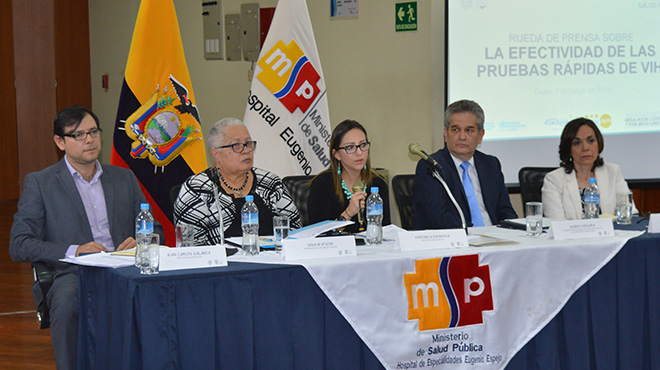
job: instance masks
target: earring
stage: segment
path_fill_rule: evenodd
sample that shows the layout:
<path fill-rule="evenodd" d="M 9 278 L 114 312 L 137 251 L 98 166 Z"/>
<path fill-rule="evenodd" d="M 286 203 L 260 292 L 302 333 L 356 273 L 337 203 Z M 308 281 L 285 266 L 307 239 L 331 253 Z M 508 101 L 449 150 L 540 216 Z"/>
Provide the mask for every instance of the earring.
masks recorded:
<path fill-rule="evenodd" d="M 365 163 L 363 169 L 366 170 L 367 168 L 366 164 Z"/>
<path fill-rule="evenodd" d="M 341 169 L 340 165 L 338 165 L 337 174 L 337 175 L 341 175 Z"/>

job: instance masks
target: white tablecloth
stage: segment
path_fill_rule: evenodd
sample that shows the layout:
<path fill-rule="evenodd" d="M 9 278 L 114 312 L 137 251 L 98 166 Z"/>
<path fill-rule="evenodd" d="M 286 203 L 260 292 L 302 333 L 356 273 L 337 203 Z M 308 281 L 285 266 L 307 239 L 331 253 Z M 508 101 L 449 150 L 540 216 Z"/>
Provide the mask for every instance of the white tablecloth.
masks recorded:
<path fill-rule="evenodd" d="M 537 238 L 526 237 L 523 231 L 487 227 L 470 230 L 476 232 L 512 241 L 504 245 L 412 252 L 401 252 L 397 240 L 378 246 L 358 246 L 358 257 L 300 261 L 295 263 L 304 266 L 324 292 L 387 369 L 405 369 L 449 366 L 453 369 L 483 368 L 503 369 L 513 356 L 557 314 L 575 291 L 586 282 L 617 253 L 630 237 L 638 236 L 640 232 L 616 231 L 616 237 L 560 241 L 552 240 L 545 234 Z M 446 286 L 435 276 L 440 294 L 430 294 L 426 310 L 418 309 L 424 304 L 420 294 L 411 297 L 411 284 L 426 283 L 421 291 L 433 290 L 418 270 L 427 271 L 429 266 L 441 266 L 444 260 L 451 281 Z M 229 260 L 268 263 L 285 263 L 276 252 L 266 252 L 256 256 L 233 255 Z M 428 322 L 440 322 L 441 328 L 426 330 L 420 329 L 420 314 Z M 488 307 L 490 301 L 493 308 L 468 312 L 476 306 Z M 440 312 L 441 319 L 429 317 Z M 413 299 L 417 299 L 417 311 L 413 306 Z M 444 320 L 453 315 L 453 321 Z M 409 284 L 404 282 L 408 273 Z"/>

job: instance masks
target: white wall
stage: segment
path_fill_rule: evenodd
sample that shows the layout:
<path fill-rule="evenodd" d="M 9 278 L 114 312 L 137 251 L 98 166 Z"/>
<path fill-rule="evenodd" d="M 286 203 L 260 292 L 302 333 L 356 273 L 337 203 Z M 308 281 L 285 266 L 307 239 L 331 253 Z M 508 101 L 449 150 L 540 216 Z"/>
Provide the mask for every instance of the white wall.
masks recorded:
<path fill-rule="evenodd" d="M 331 122 L 333 126 L 347 118 L 355 119 L 366 127 L 372 145 L 371 158 L 373 166 L 388 168 L 390 177 L 396 174 L 414 172 L 416 160 L 406 152 L 409 142 L 419 142 L 424 148 L 437 149 L 442 146 L 441 121 L 444 97 L 444 1 L 418 1 L 418 31 L 396 33 L 394 29 L 395 0 L 363 0 L 359 1 L 359 18 L 330 19 L 330 0 L 307 1 L 327 88 Z M 98 114 L 104 131 L 102 161 L 109 162 L 115 116 L 133 29 L 139 6 L 139 0 L 90 0 L 90 30 L 93 110 Z M 204 131 L 220 118 L 231 116 L 243 118 L 249 86 L 248 76 L 249 62 L 206 61 L 203 57 L 202 11 L 201 3 L 188 0 L 174 0 L 187 62 Z M 254 1 L 223 0 L 224 14 L 240 13 L 240 4 Z M 107 92 L 101 88 L 101 75 L 108 73 L 110 86 Z M 260 1 L 262 7 L 276 6 L 276 0 Z"/>

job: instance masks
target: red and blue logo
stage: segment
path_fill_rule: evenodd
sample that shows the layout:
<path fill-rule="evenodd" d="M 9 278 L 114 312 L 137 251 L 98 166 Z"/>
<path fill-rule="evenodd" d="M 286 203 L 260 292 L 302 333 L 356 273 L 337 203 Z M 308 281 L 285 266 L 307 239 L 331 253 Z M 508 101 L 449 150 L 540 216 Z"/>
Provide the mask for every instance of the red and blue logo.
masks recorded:
<path fill-rule="evenodd" d="M 292 114 L 297 108 L 305 113 L 321 91 L 318 85 L 320 76 L 294 39 L 287 46 L 280 39 L 257 63 L 262 69 L 257 77 Z"/>
<path fill-rule="evenodd" d="M 489 265 L 479 266 L 479 256 L 475 255 L 458 256 L 421 260 L 415 261 L 415 272 L 404 274 L 404 282 L 408 299 L 408 320 L 418 320 L 420 331 L 458 327 L 483 323 L 483 311 L 493 311 L 493 301 Z"/>

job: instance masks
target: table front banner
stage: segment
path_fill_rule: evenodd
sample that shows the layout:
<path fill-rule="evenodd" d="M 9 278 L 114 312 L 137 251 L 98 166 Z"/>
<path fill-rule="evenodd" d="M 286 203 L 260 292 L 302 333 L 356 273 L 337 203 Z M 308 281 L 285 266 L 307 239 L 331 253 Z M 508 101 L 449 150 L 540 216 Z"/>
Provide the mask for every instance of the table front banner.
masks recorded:
<path fill-rule="evenodd" d="M 334 263 L 330 261 L 304 261 L 304 265 L 324 292 L 387 369 L 447 368 L 456 369 L 503 369 L 518 350 L 549 322 L 561 309 L 573 293 L 613 257 L 631 236 L 638 235 L 618 232 L 616 237 L 564 242 L 546 240 L 532 247 L 524 246 L 482 249 L 475 248 L 438 250 L 434 256 L 428 250 L 421 256 L 382 258 L 352 263 Z"/>

